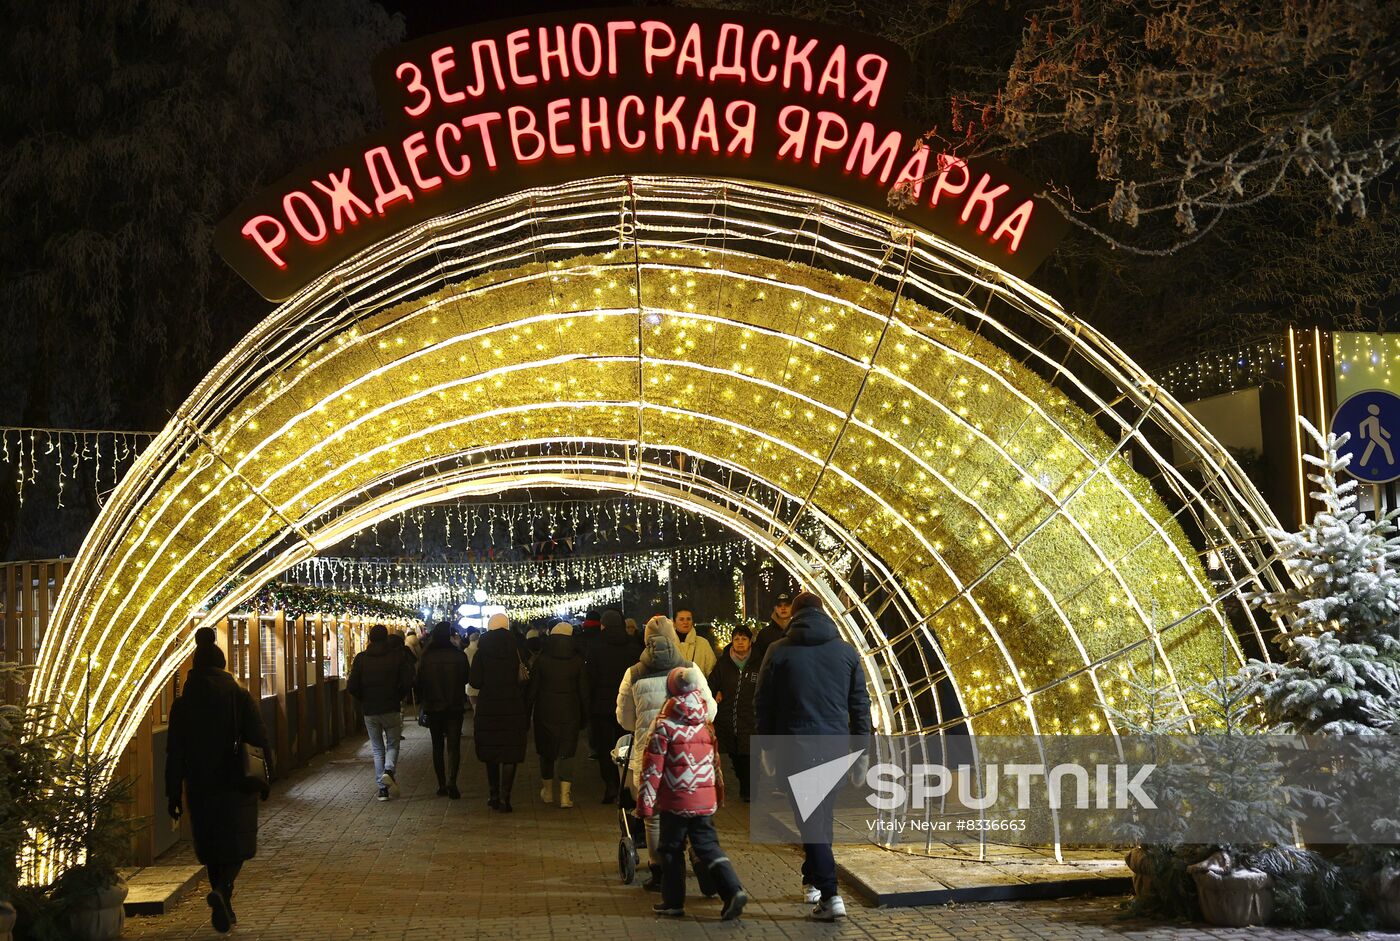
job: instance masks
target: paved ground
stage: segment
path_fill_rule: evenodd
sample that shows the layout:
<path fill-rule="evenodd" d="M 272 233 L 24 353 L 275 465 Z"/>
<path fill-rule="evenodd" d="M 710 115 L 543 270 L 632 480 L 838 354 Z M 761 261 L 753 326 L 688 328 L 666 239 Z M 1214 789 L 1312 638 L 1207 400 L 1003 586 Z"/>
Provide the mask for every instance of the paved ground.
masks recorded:
<path fill-rule="evenodd" d="M 749 845 L 744 807 L 721 810 L 720 835 L 754 900 L 741 923 L 720 922 L 718 901 L 691 897 L 685 921 L 658 921 L 649 911 L 656 896 L 616 879 L 616 812 L 598 803 L 602 791 L 593 764 L 581 760 L 578 806 L 568 811 L 539 802 L 537 766 L 522 768 L 513 815 L 492 814 L 486 807 L 484 769 L 469 757 L 464 763 L 462 801 L 436 798 L 426 730 L 409 725 L 400 764 L 403 798 L 383 804 L 374 799 L 366 744 L 347 743 L 278 785 L 274 798 L 264 806 L 259 857 L 246 866 L 235 899 L 241 922 L 233 936 L 254 941 L 340 939 L 399 941 L 456 941 L 460 939 L 587 941 L 618 938 L 743 939 L 818 938 L 896 941 L 907 939 L 1002 941 L 1024 938 L 1073 941 L 1126 937 L 1139 941 L 1336 937 L 1324 932 L 1243 931 L 1149 924 L 1122 918 L 1120 898 L 915 909 L 874 909 L 847 893 L 850 917 L 833 925 L 812 923 L 798 899 L 800 859 L 788 847 Z M 213 937 L 202 885 L 166 916 L 128 919 L 125 938 L 200 939 Z M 161 861 L 175 864 L 191 858 L 184 844 Z"/>

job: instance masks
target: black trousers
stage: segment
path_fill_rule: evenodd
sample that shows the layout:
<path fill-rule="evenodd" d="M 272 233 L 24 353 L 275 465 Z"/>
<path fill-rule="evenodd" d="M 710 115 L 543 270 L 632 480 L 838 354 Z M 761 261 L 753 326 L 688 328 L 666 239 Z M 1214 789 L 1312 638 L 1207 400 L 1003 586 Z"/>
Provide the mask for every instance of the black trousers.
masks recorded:
<path fill-rule="evenodd" d="M 207 874 L 213 889 L 221 893 L 227 901 L 231 901 L 235 881 L 241 870 L 243 863 L 239 861 L 230 863 L 218 863 L 206 865 Z"/>
<path fill-rule="evenodd" d="M 662 812 L 660 822 L 659 856 L 662 867 L 662 901 L 669 908 L 683 908 L 685 899 L 687 854 L 685 847 L 688 838 L 696 860 L 696 865 L 708 867 L 714 879 L 721 898 L 726 901 L 733 897 L 740 889 L 741 885 L 732 865 L 719 844 L 712 816 L 688 817 Z"/>
<path fill-rule="evenodd" d="M 736 777 L 739 783 L 740 795 L 741 799 L 745 801 L 750 800 L 750 755 L 746 753 L 742 754 L 735 752 L 730 752 L 729 757 L 733 765 Z"/>
<path fill-rule="evenodd" d="M 605 795 L 616 796 L 619 791 L 620 777 L 619 770 L 612 760 L 611 751 L 624 732 L 612 716 L 591 716 L 589 726 L 589 737 L 590 749 L 597 757 L 599 773 L 605 789 Z"/>
<path fill-rule="evenodd" d="M 459 712 L 427 712 L 426 716 L 430 733 L 433 765 L 439 786 L 456 785 L 461 761 L 461 742 L 464 714 Z"/>

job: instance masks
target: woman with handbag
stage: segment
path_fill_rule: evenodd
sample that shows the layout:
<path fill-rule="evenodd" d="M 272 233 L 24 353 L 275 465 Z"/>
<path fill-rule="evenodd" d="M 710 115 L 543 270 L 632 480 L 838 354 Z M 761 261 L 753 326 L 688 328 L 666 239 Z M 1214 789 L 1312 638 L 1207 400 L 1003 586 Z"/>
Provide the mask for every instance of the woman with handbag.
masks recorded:
<path fill-rule="evenodd" d="M 226 933 L 238 921 L 231 904 L 235 880 L 244 862 L 256 855 L 259 797 L 267 799 L 266 753 L 267 735 L 257 704 L 224 668 L 226 662 L 211 628 L 198 629 L 193 664 L 179 698 L 172 705 L 167 729 L 166 786 L 169 816 L 178 821 L 182 812 L 182 786 L 186 796 L 196 857 L 207 869 L 212 889 L 206 898 L 211 910 L 211 925 L 217 932 Z"/>
<path fill-rule="evenodd" d="M 465 709 L 469 665 L 466 655 L 452 643 L 453 626 L 444 620 L 434 626 L 429 644 L 419 660 L 415 689 L 420 707 L 420 722 L 430 730 L 433 765 L 438 784 L 437 794 L 456 801 L 461 795 L 457 785 L 460 762 L 460 745 Z"/>
<path fill-rule="evenodd" d="M 524 760 L 529 723 L 526 693 L 529 675 L 523 654 L 505 614 L 496 614 L 489 619 L 487 634 L 480 640 L 477 652 L 471 662 L 469 696 L 474 712 L 473 730 L 475 751 L 478 759 L 486 764 L 489 790 L 488 807 L 501 812 L 512 813 L 511 794 L 518 764 Z"/>

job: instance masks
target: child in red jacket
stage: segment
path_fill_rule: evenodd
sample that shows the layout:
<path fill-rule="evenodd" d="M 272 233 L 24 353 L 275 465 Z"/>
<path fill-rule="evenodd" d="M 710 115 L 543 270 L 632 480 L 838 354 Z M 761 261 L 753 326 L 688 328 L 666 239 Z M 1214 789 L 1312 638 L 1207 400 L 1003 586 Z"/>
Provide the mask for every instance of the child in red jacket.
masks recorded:
<path fill-rule="evenodd" d="M 724 903 L 722 920 L 738 919 L 749 898 L 719 843 L 712 818 L 723 796 L 723 783 L 717 758 L 715 732 L 706 720 L 706 706 L 699 689 L 699 675 L 691 665 L 673 668 L 666 681 L 669 697 L 653 724 L 646 745 L 638 805 L 640 817 L 661 813 L 659 854 L 662 864 L 662 901 L 652 908 L 656 914 L 669 917 L 684 917 L 686 841 L 690 841 L 698 863 L 709 868 Z"/>

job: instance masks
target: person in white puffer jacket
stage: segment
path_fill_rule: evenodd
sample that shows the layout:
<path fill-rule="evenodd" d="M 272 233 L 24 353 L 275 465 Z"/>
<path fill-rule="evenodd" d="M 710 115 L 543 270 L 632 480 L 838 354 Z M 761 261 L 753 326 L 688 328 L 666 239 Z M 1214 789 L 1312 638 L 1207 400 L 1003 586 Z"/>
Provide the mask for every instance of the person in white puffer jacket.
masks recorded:
<path fill-rule="evenodd" d="M 680 666 L 689 667 L 695 675 L 695 682 L 705 705 L 707 723 L 713 721 L 718 709 L 705 676 L 680 654 L 680 644 L 672 620 L 663 616 L 656 616 L 646 623 L 644 634 L 646 645 L 639 662 L 624 674 L 618 693 L 616 715 L 618 724 L 633 734 L 626 784 L 634 797 L 640 793 L 640 782 L 646 743 L 656 717 L 668 698 L 667 677 L 671 670 Z M 657 852 L 660 836 L 659 818 L 654 816 L 645 820 L 647 845 L 650 867 L 650 878 L 643 887 L 650 891 L 660 891 L 661 865 Z"/>

